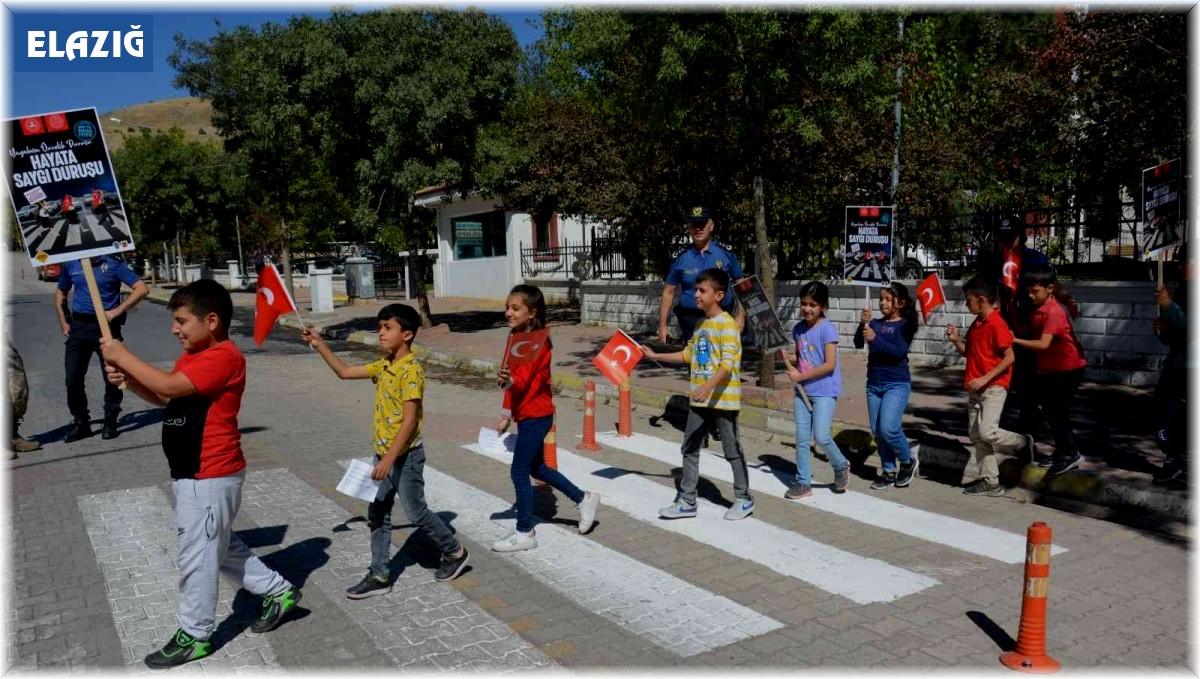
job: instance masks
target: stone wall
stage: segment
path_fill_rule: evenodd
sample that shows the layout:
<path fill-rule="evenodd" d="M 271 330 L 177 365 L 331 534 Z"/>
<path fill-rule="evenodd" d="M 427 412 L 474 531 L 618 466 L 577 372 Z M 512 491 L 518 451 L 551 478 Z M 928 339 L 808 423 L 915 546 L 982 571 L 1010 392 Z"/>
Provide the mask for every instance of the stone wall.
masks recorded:
<path fill-rule="evenodd" d="M 1075 330 L 1085 351 L 1089 366 L 1084 378 L 1090 381 L 1138 386 L 1155 384 L 1167 348 L 1154 337 L 1152 324 L 1158 310 L 1153 301 L 1153 284 L 1149 282 L 1066 282 L 1079 306 L 1081 317 L 1075 320 Z M 582 283 L 582 320 L 584 324 L 625 329 L 634 332 L 653 332 L 656 328 L 662 283 L 638 281 L 587 281 Z M 972 321 L 957 281 L 949 281 L 944 284 L 948 303 L 930 318 L 931 326 L 921 325 L 910 349 L 910 361 L 915 365 L 959 365 L 964 361 L 945 338 L 945 325 L 951 321 L 963 329 Z M 830 287 L 830 307 L 826 315 L 839 329 L 842 350 L 854 351 L 852 341 L 859 315 L 865 304 L 864 287 L 837 285 Z M 777 283 L 778 311 L 787 330 L 799 319 L 799 292 L 802 282 L 787 281 Z M 877 314 L 877 291 L 871 289 L 872 312 Z M 905 281 L 911 291 L 915 291 L 915 283 Z M 672 330 L 677 333 L 677 324 L 671 319 Z"/>

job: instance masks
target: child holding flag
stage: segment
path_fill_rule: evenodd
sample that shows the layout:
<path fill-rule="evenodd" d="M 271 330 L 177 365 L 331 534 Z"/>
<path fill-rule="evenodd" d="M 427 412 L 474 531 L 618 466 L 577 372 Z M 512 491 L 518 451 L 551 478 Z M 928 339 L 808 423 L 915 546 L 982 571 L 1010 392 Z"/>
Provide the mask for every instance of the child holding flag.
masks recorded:
<path fill-rule="evenodd" d="M 872 320 L 870 309 L 864 309 L 861 314 L 861 321 L 853 340 L 856 348 L 868 347 L 868 362 L 866 390 L 869 419 L 881 460 L 881 475 L 870 487 L 874 490 L 883 490 L 893 486 L 902 488 L 909 486 L 916 473 L 918 462 L 902 429 L 902 417 L 908 403 L 912 387 L 908 358 L 909 347 L 917 331 L 917 312 L 906 286 L 898 282 L 893 282 L 879 290 L 879 308 L 882 318 Z"/>
<path fill-rule="evenodd" d="M 163 648 L 145 657 L 144 663 L 151 668 L 164 669 L 207 657 L 213 652 L 219 573 L 224 573 L 247 590 L 262 597 L 262 614 L 249 629 L 258 634 L 277 628 L 301 600 L 301 591 L 254 556 L 232 530 L 240 503 L 246 468 L 237 421 L 246 382 L 246 359 L 227 335 L 234 308 L 228 291 L 211 279 L 201 279 L 177 290 L 167 303 L 173 317 L 173 331 L 184 351 L 170 373 L 145 363 L 116 339 L 99 340 L 110 383 L 123 384 L 151 405 L 164 407 L 162 442 L 173 480 L 179 547 L 179 629 Z"/>
<path fill-rule="evenodd" d="M 518 423 L 517 439 L 511 467 L 511 475 L 516 497 L 517 521 L 515 530 L 492 545 L 493 552 L 513 552 L 537 548 L 533 517 L 533 493 L 530 477 L 543 481 L 567 496 L 579 509 L 578 533 L 585 534 L 592 527 L 601 498 L 598 493 L 582 491 L 557 470 L 545 464 L 543 443 L 554 421 L 554 408 L 551 389 L 551 355 L 545 299 L 537 286 L 516 285 L 506 299 L 505 317 L 512 334 L 498 376 L 498 384 L 504 391 L 503 411 L 496 431 L 503 434 L 514 420 Z M 519 333 L 533 333 L 545 330 L 541 340 L 517 339 Z"/>
<path fill-rule="evenodd" d="M 682 447 L 682 475 L 679 492 L 672 504 L 660 510 L 659 517 L 666 519 L 692 518 L 697 515 L 697 488 L 699 477 L 699 453 L 703 439 L 714 429 L 720 430 L 723 452 L 733 471 L 735 500 L 723 517 L 727 520 L 742 520 L 753 512 L 755 503 L 749 491 L 748 471 L 738 432 L 737 420 L 740 409 L 741 394 L 739 377 L 742 348 L 738 323 L 720 306 L 730 286 L 730 276 L 721 269 L 713 268 L 702 272 L 695 280 L 695 303 L 706 315 L 681 353 L 659 354 L 646 346 L 641 347 L 643 354 L 654 360 L 690 363 L 691 404 Z"/>
<path fill-rule="evenodd" d="M 389 354 L 369 364 L 350 366 L 332 352 L 319 334 L 307 328 L 301 331 L 302 339 L 316 350 L 340 379 L 371 379 L 375 385 L 373 442 L 377 462 L 371 478 L 381 482 L 374 501 L 368 506 L 368 524 L 371 534 L 371 563 L 369 571 L 359 583 L 346 590 L 348 599 L 361 599 L 390 592 L 392 587 L 389 566 L 392 527 L 391 514 L 397 493 L 411 523 L 427 533 L 442 551 L 442 560 L 434 576 L 436 581 L 446 581 L 458 577 L 467 565 L 468 553 L 441 518 L 429 509 L 425 499 L 423 477 L 425 454 L 420 434 L 423 415 L 424 372 L 410 346 L 421 323 L 416 309 L 403 304 L 389 304 L 378 311 L 380 347 Z"/>

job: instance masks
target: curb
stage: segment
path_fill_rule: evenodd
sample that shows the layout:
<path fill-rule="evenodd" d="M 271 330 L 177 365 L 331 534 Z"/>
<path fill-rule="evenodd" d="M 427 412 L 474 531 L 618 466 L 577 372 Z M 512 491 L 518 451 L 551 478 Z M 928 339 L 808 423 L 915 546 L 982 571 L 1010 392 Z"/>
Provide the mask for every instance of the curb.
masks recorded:
<path fill-rule="evenodd" d="M 1001 483 L 1010 489 L 1022 491 L 1012 494 L 1025 501 L 1056 500 L 1102 507 L 1143 517 L 1147 515 L 1174 522 L 1187 523 L 1191 515 L 1189 494 L 1154 485 L 1144 474 L 1121 472 L 1137 478 L 1106 479 L 1102 473 L 1077 469 L 1056 478 L 1047 478 L 1046 469 L 1024 464 L 1011 457 L 1000 456 Z M 963 471 L 973 466 L 973 451 L 959 442 L 931 432 L 918 432 L 913 450 L 919 450 L 920 465 L 962 478 Z M 739 418 L 742 435 L 760 442 L 776 443 L 794 439 L 793 415 L 755 405 L 744 405 Z M 498 370 L 498 361 L 418 344 L 413 349 L 419 360 L 480 376 L 491 376 Z M 872 436 L 857 426 L 834 421 L 834 435 L 853 463 L 860 466 L 872 459 L 878 461 Z M 633 385 L 630 390 L 635 411 L 639 406 L 665 413 L 686 413 L 686 403 L 681 405 L 678 393 Z M 377 332 L 326 328 L 317 319 L 309 317 L 310 326 L 325 337 L 375 347 L 379 346 Z M 583 399 L 585 379 L 577 374 L 557 373 L 552 376 L 552 385 L 574 398 Z M 618 402 L 618 387 L 595 379 L 597 402 L 612 405 Z M 448 333 L 448 326 L 442 324 L 422 331 L 426 337 Z M 279 324 L 296 330 L 301 327 L 295 319 L 285 316 L 279 319 Z M 166 302 L 152 290 L 150 300 Z"/>

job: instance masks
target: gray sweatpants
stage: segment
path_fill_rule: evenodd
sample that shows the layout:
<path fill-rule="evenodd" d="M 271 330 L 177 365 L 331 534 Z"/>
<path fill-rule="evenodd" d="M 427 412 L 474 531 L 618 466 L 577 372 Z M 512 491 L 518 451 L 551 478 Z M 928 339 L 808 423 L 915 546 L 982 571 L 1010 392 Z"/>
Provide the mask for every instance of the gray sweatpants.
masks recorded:
<path fill-rule="evenodd" d="M 275 596 L 285 592 L 293 586 L 251 553 L 249 549 L 231 530 L 240 504 L 242 487 L 245 479 L 244 471 L 231 476 L 206 479 L 176 479 L 172 485 L 176 500 L 176 518 L 179 541 L 178 563 L 180 572 L 179 596 L 180 602 L 180 623 L 183 630 L 193 637 L 203 640 L 209 639 L 217 628 L 215 619 L 218 596 L 219 574 L 223 574 L 251 593 L 262 596 Z"/>
<path fill-rule="evenodd" d="M 689 504 L 695 504 L 699 479 L 700 451 L 705 437 L 715 428 L 720 433 L 723 452 L 732 469 L 735 500 L 742 499 L 751 500 L 748 479 L 748 471 L 743 449 L 740 443 L 737 421 L 739 411 L 692 406 L 689 411 L 682 448 L 682 476 L 680 486 L 680 497 Z"/>

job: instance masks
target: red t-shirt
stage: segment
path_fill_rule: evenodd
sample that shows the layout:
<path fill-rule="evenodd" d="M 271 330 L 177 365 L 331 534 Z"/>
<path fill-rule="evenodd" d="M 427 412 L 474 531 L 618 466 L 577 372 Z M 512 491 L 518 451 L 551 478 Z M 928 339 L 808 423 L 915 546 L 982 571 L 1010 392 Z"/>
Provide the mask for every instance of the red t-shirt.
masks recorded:
<path fill-rule="evenodd" d="M 1004 356 L 1006 350 L 1012 346 L 1013 334 L 1007 323 L 997 309 L 993 309 L 991 313 L 984 319 L 977 318 L 969 328 L 966 338 L 966 368 L 964 376 L 964 386 L 975 379 L 981 377 L 1000 363 Z M 986 385 L 985 388 L 995 385 L 1008 389 L 1011 379 L 1012 369 L 1011 366 Z"/>
<path fill-rule="evenodd" d="M 174 371 L 184 374 L 196 388 L 197 392 L 185 397 L 171 399 L 166 408 L 163 427 L 163 446 L 170 466 L 172 478 L 212 478 L 232 475 L 244 469 L 246 465 L 240 443 L 238 416 L 246 382 L 246 361 L 233 341 L 225 340 L 201 352 L 183 354 L 175 363 Z"/>
<path fill-rule="evenodd" d="M 554 413 L 551 386 L 551 358 L 552 352 L 549 346 L 545 346 L 531 363 L 511 367 L 510 376 L 513 385 L 504 392 L 503 410 L 510 413 L 513 421 L 520 422 L 526 419 L 545 417 Z"/>
<path fill-rule="evenodd" d="M 1057 300 L 1051 298 L 1034 310 L 1031 320 L 1032 339 L 1040 339 L 1045 334 L 1052 334 L 1051 345 L 1045 350 L 1036 352 L 1037 371 L 1044 373 L 1064 372 L 1078 369 L 1086 366 L 1083 349 L 1074 334 L 1065 309 Z"/>

